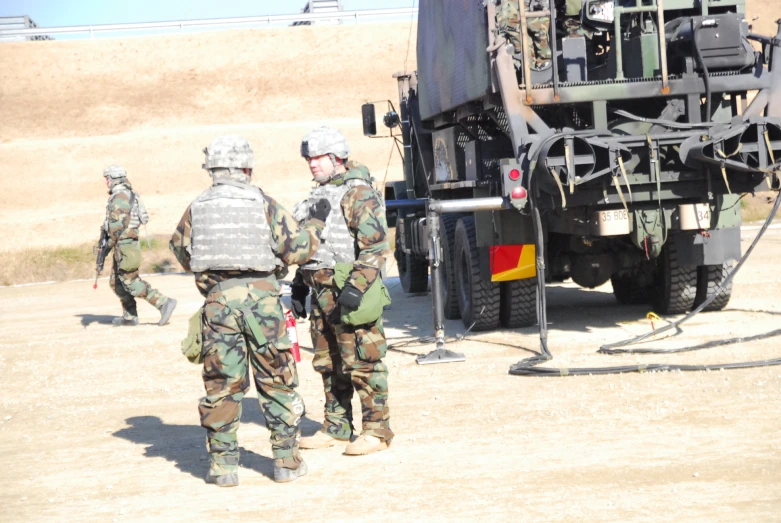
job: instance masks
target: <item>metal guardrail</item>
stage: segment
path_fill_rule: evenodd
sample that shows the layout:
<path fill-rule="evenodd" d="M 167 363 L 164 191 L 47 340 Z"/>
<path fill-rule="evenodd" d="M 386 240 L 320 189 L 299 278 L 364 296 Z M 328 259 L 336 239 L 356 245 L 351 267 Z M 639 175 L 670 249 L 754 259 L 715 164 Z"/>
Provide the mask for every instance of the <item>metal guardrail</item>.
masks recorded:
<path fill-rule="evenodd" d="M 91 38 L 94 33 L 105 32 L 140 31 L 154 29 L 163 29 L 178 28 L 181 32 L 186 28 L 196 28 L 242 24 L 268 24 L 290 22 L 301 22 L 322 20 L 353 19 L 357 21 L 362 18 L 389 16 L 414 15 L 418 12 L 418 8 L 392 8 L 343 12 L 325 13 L 307 13 L 288 15 L 282 15 L 191 20 L 142 23 L 113 24 L 59 27 L 9 30 L 0 30 L 0 37 L 7 36 L 31 36 L 65 34 L 89 33 Z"/>

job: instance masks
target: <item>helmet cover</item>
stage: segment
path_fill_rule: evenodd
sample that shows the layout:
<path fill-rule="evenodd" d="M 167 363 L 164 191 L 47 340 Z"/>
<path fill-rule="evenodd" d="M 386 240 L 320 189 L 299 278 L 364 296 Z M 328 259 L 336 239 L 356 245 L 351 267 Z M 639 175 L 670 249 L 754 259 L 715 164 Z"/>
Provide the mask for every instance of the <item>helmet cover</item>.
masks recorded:
<path fill-rule="evenodd" d="M 251 147 L 247 139 L 237 135 L 226 135 L 215 138 L 204 151 L 206 157 L 203 169 L 226 168 L 247 168 L 252 169 L 254 165 L 254 155 Z"/>

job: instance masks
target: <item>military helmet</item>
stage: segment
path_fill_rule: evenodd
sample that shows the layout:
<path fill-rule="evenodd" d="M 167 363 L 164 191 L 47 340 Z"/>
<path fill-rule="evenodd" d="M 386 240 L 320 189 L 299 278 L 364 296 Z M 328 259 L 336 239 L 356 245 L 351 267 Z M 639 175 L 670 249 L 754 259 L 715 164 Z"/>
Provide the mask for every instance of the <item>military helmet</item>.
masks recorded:
<path fill-rule="evenodd" d="M 104 177 L 114 180 L 115 179 L 119 179 L 127 177 L 127 173 L 125 169 L 121 166 L 117 165 L 110 165 L 104 169 L 103 174 Z"/>
<path fill-rule="evenodd" d="M 247 168 L 252 169 L 254 165 L 254 155 L 251 147 L 247 139 L 237 135 L 226 135 L 215 138 L 203 151 L 206 156 L 205 162 L 203 165 L 203 169 L 226 168 Z"/>
<path fill-rule="evenodd" d="M 301 144 L 301 153 L 302 157 L 307 158 L 321 156 L 329 154 L 341 159 L 345 159 L 349 157 L 350 151 L 347 141 L 343 134 L 337 129 L 324 126 L 313 130 L 304 137 Z"/>

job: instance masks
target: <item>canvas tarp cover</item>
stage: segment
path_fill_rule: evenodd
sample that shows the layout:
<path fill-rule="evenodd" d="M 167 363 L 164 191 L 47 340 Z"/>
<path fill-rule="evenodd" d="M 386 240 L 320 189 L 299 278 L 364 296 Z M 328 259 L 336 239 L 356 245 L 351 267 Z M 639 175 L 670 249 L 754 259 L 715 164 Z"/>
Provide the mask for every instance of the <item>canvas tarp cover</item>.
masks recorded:
<path fill-rule="evenodd" d="M 491 86 L 487 49 L 488 45 L 488 33 L 486 13 L 482 0 L 421 0 L 419 9 L 417 51 L 420 112 L 422 120 L 426 120 L 471 101 L 480 99 L 490 92 Z"/>

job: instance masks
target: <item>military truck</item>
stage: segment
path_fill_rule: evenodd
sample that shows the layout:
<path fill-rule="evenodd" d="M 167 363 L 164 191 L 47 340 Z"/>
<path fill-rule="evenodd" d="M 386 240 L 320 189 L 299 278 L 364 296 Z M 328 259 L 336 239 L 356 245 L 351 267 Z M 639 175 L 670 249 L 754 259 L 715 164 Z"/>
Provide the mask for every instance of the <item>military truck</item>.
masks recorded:
<path fill-rule="evenodd" d="M 496 27 L 497 2 L 420 0 L 417 39 L 417 72 L 398 72 L 399 109 L 389 111 L 382 119 L 403 140 L 404 180 L 385 186 L 389 223 L 396 226 L 395 255 L 404 292 L 415 293 L 427 290 L 429 265 L 444 272 L 431 271 L 436 305 L 447 319 L 461 318 L 465 326 L 478 330 L 531 326 L 538 321 L 537 296 L 546 283 L 570 279 L 582 287 L 593 288 L 611 281 L 615 298 L 622 304 L 649 303 L 658 314 L 677 314 L 689 311 L 712 296 L 740 255 L 740 194 L 777 188 L 781 143 L 781 32 L 774 39 L 754 34 L 745 18 L 745 0 L 577 0 L 577 14 L 572 15 L 572 0 L 515 1 L 523 44 L 520 54 Z M 528 27 L 531 19 L 550 19 L 549 40 L 553 58 L 549 67 L 538 70 L 531 62 L 532 44 Z M 364 133 L 377 135 L 374 104 L 363 106 Z M 725 286 L 706 309 L 721 310 L 730 299 L 731 286 Z"/>

